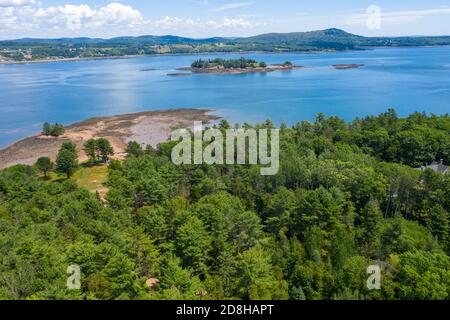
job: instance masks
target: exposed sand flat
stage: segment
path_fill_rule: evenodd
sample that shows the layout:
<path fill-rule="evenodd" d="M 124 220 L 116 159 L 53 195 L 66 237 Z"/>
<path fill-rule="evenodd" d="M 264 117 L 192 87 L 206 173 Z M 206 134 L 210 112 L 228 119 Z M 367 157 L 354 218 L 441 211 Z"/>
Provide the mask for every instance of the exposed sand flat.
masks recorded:
<path fill-rule="evenodd" d="M 173 129 L 179 127 L 192 128 L 195 120 L 208 123 L 219 118 L 208 113 L 212 110 L 196 109 L 178 109 L 174 110 L 152 111 L 98 118 L 94 118 L 67 126 L 65 135 L 55 138 L 38 135 L 21 140 L 0 151 L 0 169 L 17 164 L 34 164 L 39 157 L 46 156 L 54 160 L 61 145 L 65 142 L 71 141 L 77 144 L 79 152 L 79 158 L 81 162 L 88 160 L 82 149 L 86 140 L 93 138 L 107 138 L 111 143 L 115 151 L 115 159 L 123 159 L 125 155 L 125 149 L 128 141 L 136 141 L 144 146 L 149 145 L 155 147 L 160 143 L 168 140 Z"/>
<path fill-rule="evenodd" d="M 366 66 L 362 64 L 336 64 L 332 66 L 335 69 L 340 70 L 355 69 L 360 68 Z"/>

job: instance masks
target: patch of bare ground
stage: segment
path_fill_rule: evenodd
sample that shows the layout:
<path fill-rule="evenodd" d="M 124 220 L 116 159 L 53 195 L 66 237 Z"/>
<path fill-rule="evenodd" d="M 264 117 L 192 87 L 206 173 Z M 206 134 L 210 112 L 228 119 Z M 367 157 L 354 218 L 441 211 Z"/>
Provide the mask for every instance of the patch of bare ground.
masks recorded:
<path fill-rule="evenodd" d="M 336 64 L 332 66 L 335 69 L 340 70 L 355 69 L 360 68 L 365 66 L 362 64 Z"/>
<path fill-rule="evenodd" d="M 219 118 L 209 113 L 213 110 L 197 109 L 173 109 L 175 110 L 152 111 L 98 118 L 94 118 L 67 126 L 65 134 L 57 138 L 47 137 L 38 135 L 21 140 L 5 148 L 0 151 L 0 169 L 17 164 L 34 164 L 39 157 L 45 156 L 55 160 L 59 149 L 64 142 L 72 141 L 78 146 L 80 163 L 86 161 L 87 157 L 83 150 L 83 143 L 92 138 L 107 138 L 111 143 L 115 151 L 115 159 L 124 159 L 126 146 L 129 141 L 136 141 L 144 146 L 149 145 L 155 147 L 160 143 L 167 141 L 173 129 L 178 127 L 193 128 L 193 121 L 201 121 L 207 124 Z"/>

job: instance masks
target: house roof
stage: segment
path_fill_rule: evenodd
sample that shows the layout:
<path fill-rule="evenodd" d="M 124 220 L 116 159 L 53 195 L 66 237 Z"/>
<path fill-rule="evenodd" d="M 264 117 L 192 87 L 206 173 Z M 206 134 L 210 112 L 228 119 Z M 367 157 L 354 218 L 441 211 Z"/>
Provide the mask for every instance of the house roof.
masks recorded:
<path fill-rule="evenodd" d="M 437 173 L 445 174 L 449 173 L 449 167 L 440 162 L 433 161 L 430 165 L 420 167 L 419 169 L 423 171 L 427 169 L 429 169 Z"/>

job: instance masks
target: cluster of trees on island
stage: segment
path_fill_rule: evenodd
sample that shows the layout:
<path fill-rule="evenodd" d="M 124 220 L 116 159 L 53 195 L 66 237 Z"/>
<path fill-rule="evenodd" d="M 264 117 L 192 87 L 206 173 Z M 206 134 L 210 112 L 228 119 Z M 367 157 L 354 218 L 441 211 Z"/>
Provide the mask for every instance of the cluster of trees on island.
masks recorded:
<path fill-rule="evenodd" d="M 239 59 L 233 59 L 227 60 L 220 58 L 205 60 L 200 59 L 195 61 L 190 66 L 195 69 L 221 68 L 228 69 L 237 69 L 260 68 L 266 68 L 268 65 L 264 62 L 259 62 L 255 60 L 251 59 L 247 59 L 243 57 Z M 281 65 L 289 67 L 294 65 L 289 61 L 287 61 Z"/>
<path fill-rule="evenodd" d="M 47 122 L 46 121 L 43 125 L 42 134 L 45 136 L 49 136 L 58 137 L 64 134 L 65 133 L 65 129 L 63 125 L 61 124 L 56 123 L 54 124 L 53 125 Z"/>
<path fill-rule="evenodd" d="M 200 59 L 196 61 L 194 61 L 191 65 L 192 68 L 203 69 L 218 67 L 222 67 L 226 69 L 236 69 L 257 68 L 259 67 L 264 68 L 268 66 L 265 62 L 258 62 L 252 59 L 248 59 L 241 57 L 243 58 L 232 60 L 227 60 L 219 58 L 214 59 L 210 60 L 204 60 Z"/>
<path fill-rule="evenodd" d="M 413 168 L 422 162 L 442 158 L 448 161 L 450 150 L 450 117 L 415 114 L 401 119 L 391 110 L 383 114 L 347 123 L 336 117 L 317 116 L 315 122 L 303 121 L 291 127 L 280 126 L 280 172 L 274 176 L 261 176 L 259 166 L 197 165 L 175 166 L 170 159 L 175 142 L 162 143 L 157 150 L 143 148 L 133 141 L 128 147 L 129 155 L 125 161 L 109 160 L 106 198 L 102 199 L 77 186 L 72 179 L 54 182 L 45 180 L 29 166 L 19 165 L 0 171 L 0 296 L 4 299 L 368 299 L 450 299 L 450 176 Z M 374 264 L 382 266 L 381 290 L 368 290 L 366 267 Z M 66 289 L 67 267 L 75 264 L 82 268 L 81 290 Z M 66 145 L 60 154 L 73 155 L 73 146 Z M 231 127 L 225 120 L 217 126 L 221 131 Z M 274 128 L 268 120 L 256 128 Z"/>

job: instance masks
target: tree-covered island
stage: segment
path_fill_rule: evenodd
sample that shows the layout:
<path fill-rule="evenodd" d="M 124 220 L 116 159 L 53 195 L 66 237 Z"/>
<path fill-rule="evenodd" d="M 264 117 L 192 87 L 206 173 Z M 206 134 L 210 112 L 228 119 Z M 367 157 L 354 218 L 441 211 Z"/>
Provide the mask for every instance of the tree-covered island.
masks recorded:
<path fill-rule="evenodd" d="M 269 65 L 264 62 L 259 62 L 255 60 L 251 59 L 247 59 L 243 57 L 239 59 L 233 59 L 227 60 L 220 58 L 205 60 L 201 59 L 197 60 L 192 63 L 190 68 L 183 68 L 183 70 L 187 70 L 196 73 L 229 73 L 233 74 L 238 73 L 269 72 L 280 70 L 291 70 L 293 69 L 304 68 L 300 66 L 295 66 L 289 61 L 287 61 L 282 64 L 273 64 Z"/>

